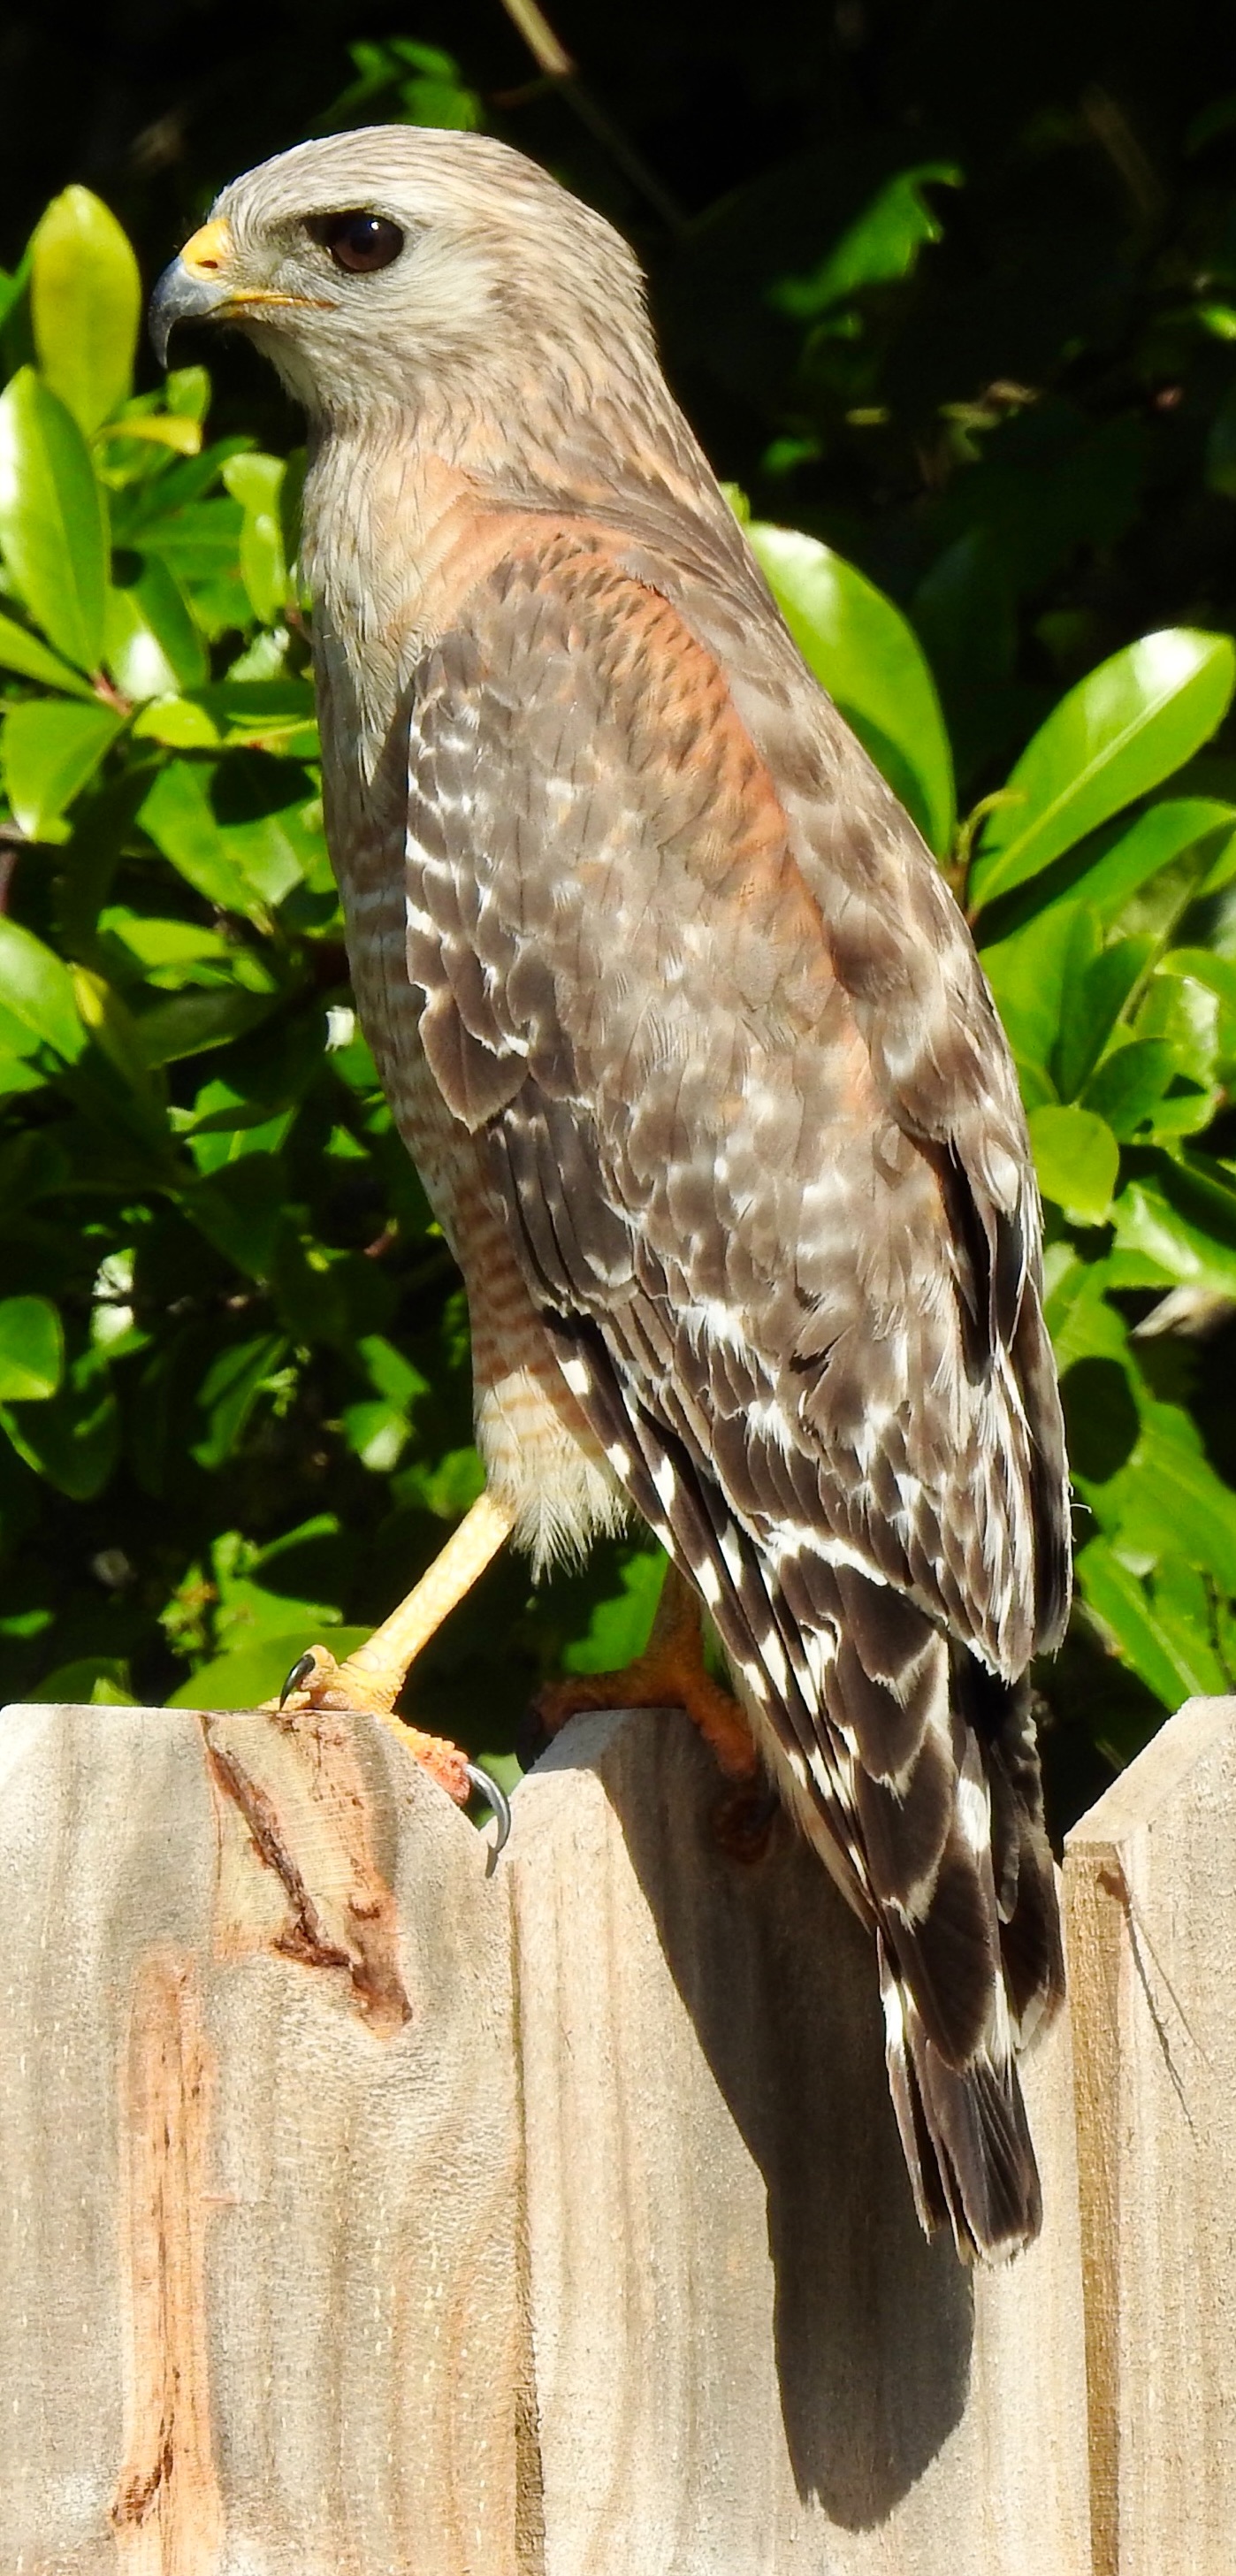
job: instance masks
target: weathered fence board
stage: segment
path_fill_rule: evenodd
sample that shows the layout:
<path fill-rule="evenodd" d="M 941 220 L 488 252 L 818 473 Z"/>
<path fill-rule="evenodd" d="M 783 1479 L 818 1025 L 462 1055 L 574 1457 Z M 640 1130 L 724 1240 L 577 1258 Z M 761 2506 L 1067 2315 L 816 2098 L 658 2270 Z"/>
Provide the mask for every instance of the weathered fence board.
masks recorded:
<path fill-rule="evenodd" d="M 1077 2576 L 1089 2565 L 1084 2369 L 1068 2031 L 1051 2039 L 1030 2080 L 1050 2218 L 1042 2243 L 1017 2263 L 975 2279 L 942 2242 L 928 2247 L 915 2218 L 888 2096 L 871 1948 L 818 1863 L 780 1820 L 762 1860 L 741 1865 L 720 1854 L 711 1823 L 721 1784 L 689 1728 L 655 1714 L 578 1721 L 519 1792 L 515 1886 L 534 2346 L 544 2484 L 547 2576 L 739 2576 L 801 2567 L 821 2576 Z"/>
<path fill-rule="evenodd" d="M 513 1844 L 499 1863 L 379 1723 L 107 1709 L 6 1711 L 0 1727 L 0 2576 L 646 2576 L 1218 2576 L 1236 2566 L 1236 2047 L 1229 2015 L 1236 1917 L 1236 1703 L 1187 1709 L 1072 1836 L 1067 1870 L 1073 2008 L 1027 2070 L 1049 2216 L 1041 2245 L 1012 2265 L 973 2275 L 918 2234 L 888 2106 L 870 1951 L 825 1876 L 779 1820 L 763 1857 L 739 1864 L 716 1844 L 717 1776 L 684 1720 L 652 1714 L 578 1720 L 516 1795 Z"/>
<path fill-rule="evenodd" d="M 485 1880 L 486 1847 L 375 1722 L 284 1730 L 273 1720 L 112 1709 L 8 1711 L 0 1723 L 0 2203 L 0 2564 L 5 2576 L 102 2576 L 502 2576 L 518 2567 L 516 2425 L 510 2398 L 524 2371 L 517 2246 L 519 2200 L 507 1894 Z"/>
<path fill-rule="evenodd" d="M 1096 2576 L 1233 2576 L 1236 2548 L 1236 1699 L 1191 1701 L 1075 1828 L 1067 1840 L 1066 1881 L 1086 2254 Z"/>

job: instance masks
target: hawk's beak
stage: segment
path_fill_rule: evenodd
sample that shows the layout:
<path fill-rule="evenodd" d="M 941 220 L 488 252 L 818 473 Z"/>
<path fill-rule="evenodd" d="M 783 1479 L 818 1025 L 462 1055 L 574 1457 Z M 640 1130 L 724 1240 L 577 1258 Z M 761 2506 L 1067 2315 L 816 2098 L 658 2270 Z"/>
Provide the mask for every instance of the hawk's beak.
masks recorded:
<path fill-rule="evenodd" d="M 222 319 L 260 307 L 317 307 L 330 310 L 330 299 L 313 299 L 248 285 L 237 275 L 235 240 L 225 218 L 213 218 L 195 233 L 160 277 L 149 304 L 149 330 L 159 366 L 165 369 L 171 332 L 178 322 Z"/>
<path fill-rule="evenodd" d="M 181 321 L 210 319 L 234 299 L 233 241 L 229 225 L 222 219 L 213 219 L 196 232 L 162 274 L 152 296 L 149 311 L 150 334 L 159 366 L 166 370 L 168 346 L 173 327 Z"/>

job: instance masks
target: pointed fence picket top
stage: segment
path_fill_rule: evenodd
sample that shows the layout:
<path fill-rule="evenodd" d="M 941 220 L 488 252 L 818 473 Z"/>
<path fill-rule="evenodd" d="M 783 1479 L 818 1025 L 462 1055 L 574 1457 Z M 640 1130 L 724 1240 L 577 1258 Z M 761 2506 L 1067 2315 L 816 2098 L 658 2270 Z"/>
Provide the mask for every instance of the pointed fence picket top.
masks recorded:
<path fill-rule="evenodd" d="M 1041 2243 L 1012 2264 L 972 2273 L 917 2231 L 889 2105 L 870 1949 L 822 1871 L 780 1820 L 761 1859 L 739 1864 L 716 1842 L 717 1775 L 682 1717 L 648 1712 L 577 1720 L 516 1794 L 514 1836 L 500 1861 L 376 1720 L 37 1706 L 0 1716 L 0 2569 L 8 2576 L 586 2576 L 1229 2576 L 1235 2513 L 1236 2066 L 1227 2015 L 1236 1909 L 1236 1703 L 1192 1703 L 1071 1836 L 1066 1874 L 1072 2004 L 1026 2071 L 1049 2213 Z"/>

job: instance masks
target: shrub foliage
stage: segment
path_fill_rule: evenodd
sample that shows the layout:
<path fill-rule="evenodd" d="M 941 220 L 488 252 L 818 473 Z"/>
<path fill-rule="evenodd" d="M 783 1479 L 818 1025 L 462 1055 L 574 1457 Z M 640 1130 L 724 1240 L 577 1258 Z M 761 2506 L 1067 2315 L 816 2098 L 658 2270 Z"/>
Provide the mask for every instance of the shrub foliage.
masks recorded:
<path fill-rule="evenodd" d="M 466 1318 L 453 1266 L 394 1131 L 351 1008 L 338 904 L 323 838 L 306 601 L 294 569 L 300 459 L 209 432 L 210 382 L 196 365 L 133 392 L 141 293 L 133 247 L 100 199 L 73 186 L 50 204 L 1 299 L 6 381 L 0 400 L 0 868 L 0 1694 L 243 1705 L 268 1692 L 314 1635 L 346 1644 L 385 1612 L 480 1486 L 470 1429 Z M 1079 466 L 1077 422 L 1009 387 L 980 419 L 943 421 L 957 453 L 934 558 L 907 610 L 820 535 L 754 518 L 751 539 L 803 652 L 913 813 L 971 918 L 1018 1061 L 1047 1212 L 1049 1316 L 1064 1378 L 1078 1505 L 1078 1612 L 1064 1657 L 1045 1675 L 1058 1815 L 1102 1762 L 1121 1762 L 1180 1699 L 1236 1679 L 1236 1493 L 1204 1341 L 1236 1300 L 1236 1172 L 1224 1119 L 1236 1058 L 1236 764 L 1214 748 L 1236 681 L 1232 640 L 1202 623 L 1170 625 L 1096 654 L 1097 629 L 1068 607 L 1042 613 L 1055 687 L 1018 681 L 1006 641 L 1020 546 L 1051 546 L 1089 473 L 1088 534 L 1131 471 L 1124 432 Z M 541 1674 L 620 1661 L 640 1643 L 660 1578 L 656 1554 L 630 1540 L 531 1594 L 519 1564 L 500 1564 L 451 1623 L 414 1682 L 416 1708 L 484 1754 L 502 1753 Z M 933 161 L 884 176 L 816 262 L 787 260 L 771 309 L 825 389 L 803 455 L 838 399 L 880 428 L 879 316 L 943 225 L 958 172 Z M 444 56 L 370 47 L 358 62 L 358 113 L 391 112 L 380 83 L 404 80 L 403 111 L 467 124 L 479 113 Z M 767 451 L 760 496 L 792 493 L 797 456 Z M 1226 486 L 1228 404 L 1215 412 L 1210 472 Z"/>

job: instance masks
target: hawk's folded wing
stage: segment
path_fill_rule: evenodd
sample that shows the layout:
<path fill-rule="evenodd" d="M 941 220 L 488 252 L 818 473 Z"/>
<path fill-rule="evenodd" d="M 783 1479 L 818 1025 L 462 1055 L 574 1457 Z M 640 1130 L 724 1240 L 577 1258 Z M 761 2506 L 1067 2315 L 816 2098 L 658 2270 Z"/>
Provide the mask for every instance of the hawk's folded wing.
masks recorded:
<path fill-rule="evenodd" d="M 782 764 L 758 755 L 722 668 L 670 603 L 595 533 L 551 526 L 480 584 L 414 676 L 409 754 L 408 960 L 428 1063 L 452 1111 L 485 1137 L 493 1188 L 564 1373 L 633 1501 L 698 1583 L 747 1692 L 777 1741 L 806 1821 L 881 1940 L 895 2092 L 923 2210 L 980 2242 L 1016 2238 L 1034 2224 L 1033 2165 L 1011 2064 L 1008 2013 L 1025 2022 L 1059 1990 L 1059 1957 L 1031 1739 L 1007 1686 L 1059 1627 L 1067 1591 L 1062 1436 L 1039 1300 L 1037 1206 L 1012 1068 L 966 934 L 917 837 L 807 675 Z"/>

